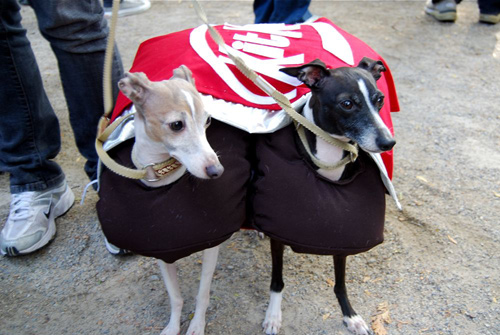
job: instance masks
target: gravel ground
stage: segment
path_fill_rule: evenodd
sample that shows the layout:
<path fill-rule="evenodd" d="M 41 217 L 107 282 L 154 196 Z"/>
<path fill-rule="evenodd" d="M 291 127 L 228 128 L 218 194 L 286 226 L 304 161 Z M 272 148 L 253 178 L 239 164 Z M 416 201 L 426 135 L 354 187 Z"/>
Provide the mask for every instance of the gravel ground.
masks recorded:
<path fill-rule="evenodd" d="M 454 24 L 440 24 L 423 14 L 424 1 L 312 1 L 311 9 L 315 14 L 326 16 L 346 30 L 362 39 L 385 57 L 395 78 L 402 111 L 393 115 L 397 139 L 394 182 L 405 210 L 398 212 L 388 197 L 385 243 L 366 253 L 349 258 L 347 282 L 352 304 L 368 323 L 384 311 L 391 317 L 384 326 L 389 334 L 476 334 L 489 335 L 500 334 L 500 232 L 498 228 L 500 213 L 500 27 L 477 24 L 478 12 L 476 3 L 467 1 L 458 7 L 459 20 Z M 47 247 L 32 255 L 0 259 L 0 335 L 107 334 L 159 334 L 166 324 L 169 313 L 169 302 L 155 260 L 137 256 L 113 257 L 106 252 L 94 208 L 98 196 L 91 191 L 83 205 L 76 204 L 69 213 L 57 221 L 57 238 Z M 270 273 L 269 240 L 256 238 L 254 232 L 240 232 L 223 244 L 212 290 L 211 304 L 207 314 L 207 334 L 259 334 L 267 302 Z M 280 334 L 348 334 L 341 321 L 341 314 L 331 288 L 333 276 L 331 257 L 295 254 L 287 249 L 285 261 L 284 325 Z M 38 33 L 32 10 L 23 8 L 24 22 L 37 55 L 49 97 L 62 121 L 63 150 L 58 158 L 79 201 L 87 180 L 83 172 L 83 161 L 74 146 L 55 60 L 48 45 Z M 118 43 L 126 69 L 130 66 L 138 44 L 146 38 L 200 25 L 188 1 L 155 1 L 151 10 L 143 14 L 120 19 L 118 33 Z M 203 3 L 212 22 L 250 23 L 254 20 L 250 1 L 213 1 Z M 184 297 L 183 331 L 192 313 L 200 269 L 200 254 L 178 261 Z M 0 220 L 5 221 L 9 207 L 8 177 L 3 173 L 0 177 Z"/>

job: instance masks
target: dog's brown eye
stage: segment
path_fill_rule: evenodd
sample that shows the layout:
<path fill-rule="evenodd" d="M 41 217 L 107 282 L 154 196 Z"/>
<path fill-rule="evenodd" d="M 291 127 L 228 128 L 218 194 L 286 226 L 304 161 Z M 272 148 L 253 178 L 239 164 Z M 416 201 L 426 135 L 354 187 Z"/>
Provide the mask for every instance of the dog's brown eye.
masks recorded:
<path fill-rule="evenodd" d="M 351 110 L 353 107 L 353 102 L 350 100 L 345 100 L 340 103 L 342 107 L 346 110 Z"/>
<path fill-rule="evenodd" d="M 184 126 L 182 121 L 175 121 L 177 122 L 173 122 L 169 124 L 170 128 L 174 131 L 178 131 L 182 130 Z"/>
<path fill-rule="evenodd" d="M 207 119 L 206 124 L 206 126 L 209 126 L 211 123 L 211 118 L 210 115 Z"/>
<path fill-rule="evenodd" d="M 376 101 L 377 104 L 383 104 L 384 100 L 384 96 L 381 96 L 377 98 Z"/>

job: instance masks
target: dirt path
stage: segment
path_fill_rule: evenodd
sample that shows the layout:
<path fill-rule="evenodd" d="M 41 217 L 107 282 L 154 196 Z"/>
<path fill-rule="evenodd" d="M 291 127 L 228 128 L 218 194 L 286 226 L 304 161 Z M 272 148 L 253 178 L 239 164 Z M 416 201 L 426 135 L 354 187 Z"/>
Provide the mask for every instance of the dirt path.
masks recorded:
<path fill-rule="evenodd" d="M 404 212 L 398 212 L 388 198 L 385 243 L 366 253 L 348 259 L 348 287 L 352 303 L 367 322 L 376 313 L 380 304 L 386 303 L 392 322 L 384 325 L 389 334 L 415 334 L 492 335 L 500 333 L 500 130 L 500 26 L 479 25 L 476 2 L 465 2 L 459 8 L 459 20 L 454 24 L 439 24 L 423 14 L 423 1 L 407 2 L 313 1 L 311 8 L 315 14 L 326 16 L 344 29 L 367 42 L 385 58 L 395 76 L 402 112 L 393 115 L 397 140 L 394 183 L 401 195 Z M 0 335 L 107 334 L 159 334 L 168 319 L 170 305 L 154 260 L 136 256 L 118 258 L 107 254 L 94 209 L 97 196 L 92 192 L 82 205 L 76 204 L 67 215 L 58 220 L 58 236 L 48 247 L 33 255 L 0 259 Z M 259 240 L 250 232 L 241 232 L 222 245 L 208 318 L 207 334 L 259 334 L 267 301 L 270 273 L 269 240 Z M 348 334 L 341 322 L 341 314 L 333 295 L 331 258 L 296 254 L 287 249 L 285 270 L 286 282 L 282 334 Z M 182 1 L 156 1 L 148 13 L 120 20 L 118 44 L 127 69 L 130 65 L 139 42 L 149 37 L 199 25 L 190 4 Z M 82 168 L 84 162 L 76 152 L 69 127 L 56 64 L 49 47 L 39 35 L 32 12 L 24 8 L 23 17 L 38 58 L 50 99 L 62 121 L 64 149 L 58 157 L 79 200 L 86 181 Z M 203 2 L 212 22 L 250 23 L 253 19 L 250 1 Z M 194 299 L 200 267 L 198 254 L 179 262 L 185 299 L 184 326 L 194 308 Z M 0 218 L 3 222 L 9 213 L 8 176 L 0 175 Z"/>

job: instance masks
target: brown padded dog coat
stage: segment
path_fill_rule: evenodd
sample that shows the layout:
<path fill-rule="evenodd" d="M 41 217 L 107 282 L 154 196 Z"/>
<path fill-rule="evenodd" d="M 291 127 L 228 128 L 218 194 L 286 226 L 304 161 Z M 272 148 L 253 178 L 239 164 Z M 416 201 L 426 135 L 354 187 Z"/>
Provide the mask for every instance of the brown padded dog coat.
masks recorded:
<path fill-rule="evenodd" d="M 142 255 L 156 257 L 170 263 L 198 251 L 218 245 L 238 231 L 245 220 L 247 184 L 250 176 L 250 164 L 246 157 L 248 150 L 249 134 L 214 120 L 207 130 L 207 137 L 212 147 L 219 155 L 225 170 L 220 178 L 213 180 L 201 180 L 187 173 L 174 183 L 163 187 L 153 188 L 145 186 L 142 182 L 122 177 L 107 169 L 103 170 L 100 180 L 100 199 L 97 204 L 98 215 L 103 231 L 109 242 L 116 246 Z M 120 145 L 109 152 L 117 162 L 129 167 L 134 167 L 130 159 L 133 139 Z"/>
<path fill-rule="evenodd" d="M 385 208 L 385 190 L 378 168 L 368 155 L 362 151 L 349 178 L 337 182 L 333 182 L 319 175 L 297 148 L 299 141 L 295 141 L 296 134 L 294 128 L 290 126 L 274 133 L 259 136 L 256 146 L 257 160 L 257 178 L 254 183 L 255 191 L 253 202 L 255 227 L 269 236 L 290 245 L 295 252 L 328 255 L 350 255 L 365 251 L 383 242 L 383 235 Z"/>
<path fill-rule="evenodd" d="M 104 168 L 100 181 L 100 199 L 97 204 L 98 214 L 103 231 L 110 243 L 141 255 L 156 257 L 170 263 L 196 252 L 222 243 L 245 224 L 289 245 L 297 252 L 327 255 L 350 255 L 368 250 L 383 241 L 385 202 L 385 191 L 378 168 L 366 154 L 361 154 L 356 165 L 356 170 L 350 178 L 337 182 L 332 182 L 318 175 L 315 170 L 301 154 L 292 125 L 271 134 L 252 135 L 215 120 L 207 131 L 207 137 L 214 150 L 218 153 L 225 170 L 222 176 L 215 180 L 200 180 L 187 173 L 175 183 L 161 188 L 149 188 L 139 181 L 124 178 Z M 130 157 L 133 140 L 129 140 L 109 152 L 117 162 L 133 168 Z"/>

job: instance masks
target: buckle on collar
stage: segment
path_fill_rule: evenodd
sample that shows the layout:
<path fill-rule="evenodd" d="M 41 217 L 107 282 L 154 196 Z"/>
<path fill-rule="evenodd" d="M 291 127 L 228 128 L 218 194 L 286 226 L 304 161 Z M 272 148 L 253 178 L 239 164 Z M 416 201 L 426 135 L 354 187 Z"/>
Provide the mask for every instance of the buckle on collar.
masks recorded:
<path fill-rule="evenodd" d="M 156 171 L 153 167 L 157 164 L 153 163 L 150 163 L 146 165 L 142 168 L 145 170 L 150 167 L 152 168 L 154 173 L 157 177 L 158 178 L 147 179 L 149 178 L 144 178 L 145 181 L 150 182 L 155 182 L 160 180 L 161 179 L 156 172 Z"/>
<path fill-rule="evenodd" d="M 153 178 L 149 179 L 144 178 L 145 181 L 151 182 L 155 182 L 160 180 L 164 177 L 173 172 L 182 166 L 182 163 L 175 159 L 176 158 L 172 158 L 167 161 L 163 163 L 150 163 L 144 166 L 142 170 L 146 170 L 149 167 L 151 167 L 156 177 L 157 178 Z"/>

